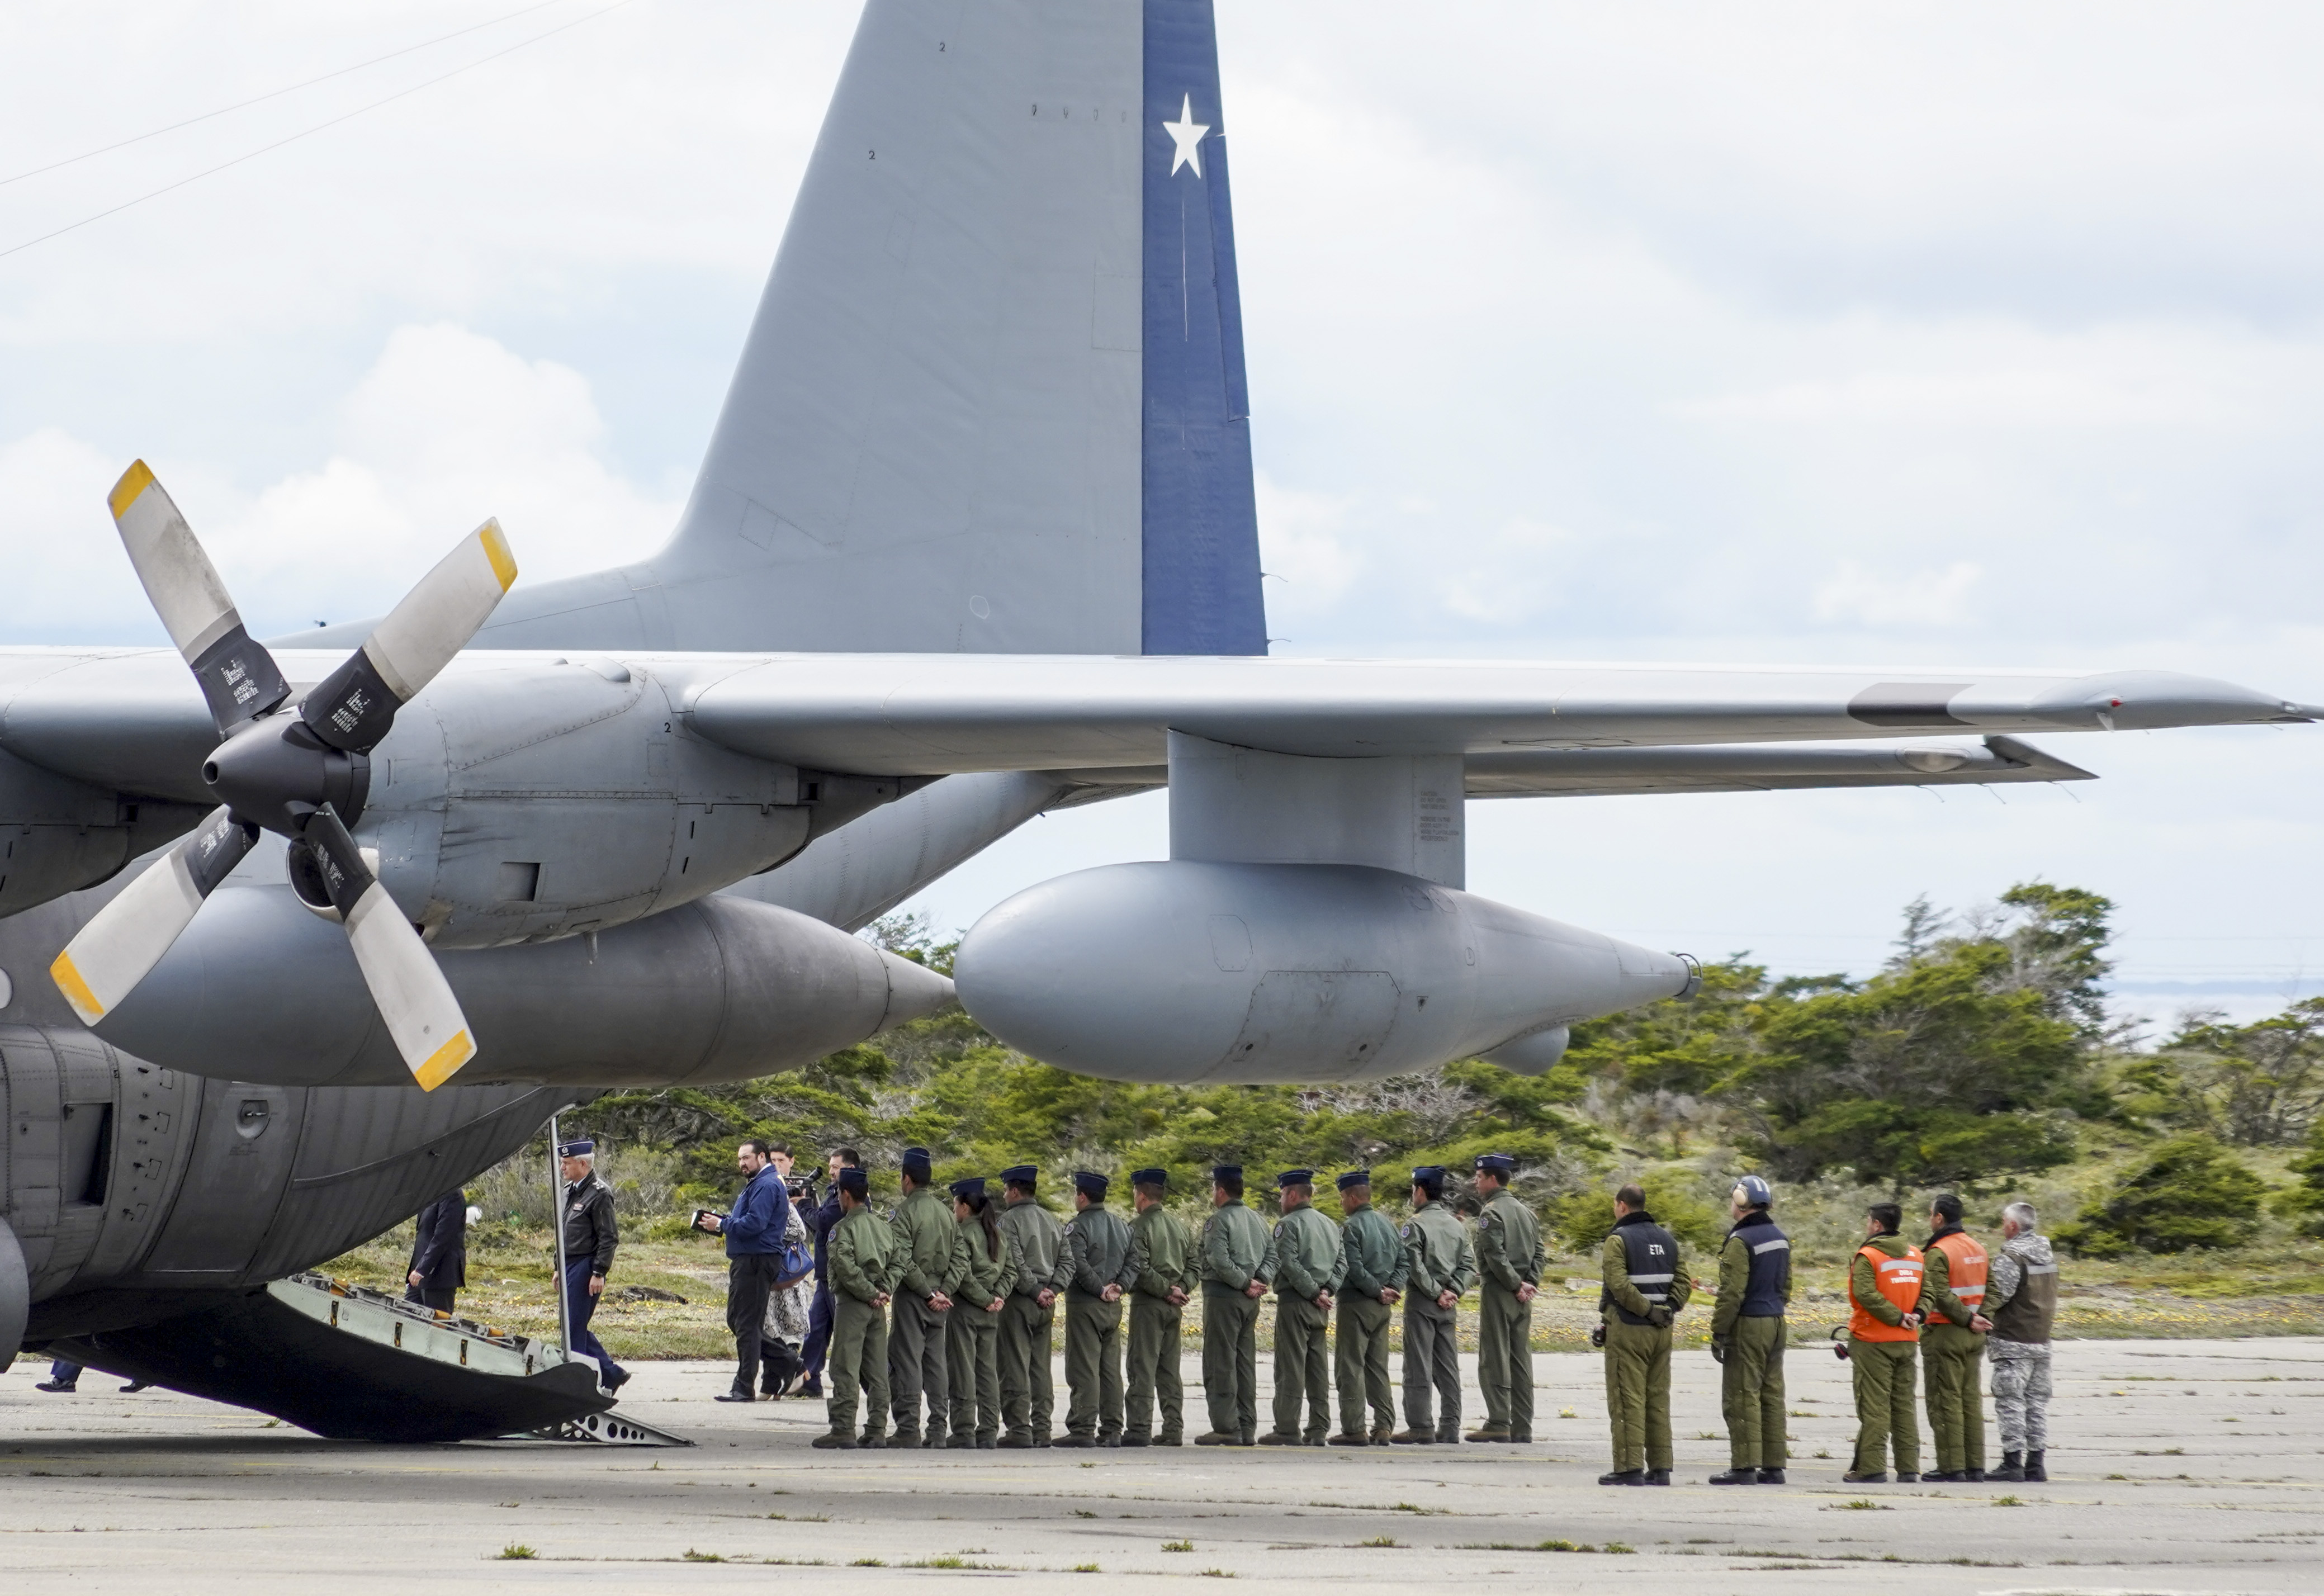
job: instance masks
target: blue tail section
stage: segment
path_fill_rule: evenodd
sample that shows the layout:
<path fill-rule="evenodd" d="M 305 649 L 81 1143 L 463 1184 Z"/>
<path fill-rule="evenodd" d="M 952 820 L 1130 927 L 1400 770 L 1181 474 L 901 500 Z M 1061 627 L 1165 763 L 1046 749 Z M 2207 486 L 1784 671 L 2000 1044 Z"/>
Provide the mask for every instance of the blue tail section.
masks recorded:
<path fill-rule="evenodd" d="M 1264 654 L 1267 647 L 1257 533 L 1248 396 L 1213 11 L 1211 0 L 1146 0 L 1144 26 L 1142 651 L 1148 654 Z"/>

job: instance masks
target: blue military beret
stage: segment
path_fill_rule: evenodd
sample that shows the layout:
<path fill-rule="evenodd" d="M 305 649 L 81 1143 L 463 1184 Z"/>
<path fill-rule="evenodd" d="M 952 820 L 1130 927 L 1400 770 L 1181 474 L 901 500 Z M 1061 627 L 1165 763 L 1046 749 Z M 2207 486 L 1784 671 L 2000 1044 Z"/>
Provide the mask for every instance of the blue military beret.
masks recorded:
<path fill-rule="evenodd" d="M 1243 1177 L 1244 1170 L 1242 1166 L 1236 1164 L 1221 1164 L 1213 1167 L 1211 1172 L 1214 1183 L 1223 1183 L 1229 1181 L 1240 1181 Z"/>
<path fill-rule="evenodd" d="M 1312 1185 L 1314 1182 L 1314 1171 L 1310 1169 L 1291 1169 L 1279 1173 L 1275 1181 L 1279 1189 L 1295 1185 Z"/>
<path fill-rule="evenodd" d="M 1038 1167 L 1031 1165 L 1018 1165 L 1003 1169 L 1000 1177 L 1004 1184 L 1033 1186 L 1038 1179 Z"/>
<path fill-rule="evenodd" d="M 1336 1177 L 1337 1189 L 1343 1192 L 1355 1187 L 1369 1187 L 1372 1182 L 1370 1169 L 1359 1169 L 1343 1173 Z"/>
<path fill-rule="evenodd" d="M 1131 1176 L 1132 1185 L 1167 1185 L 1167 1175 L 1165 1169 L 1157 1167 L 1148 1167 L 1135 1171 Z"/>
<path fill-rule="evenodd" d="M 842 1168 L 835 1180 L 839 1189 L 861 1198 L 868 1196 L 869 1183 L 867 1171 L 860 1167 L 849 1167 Z"/>
<path fill-rule="evenodd" d="M 1474 1167 L 1477 1171 L 1489 1171 L 1505 1178 L 1515 1171 L 1516 1160 L 1507 1154 L 1490 1153 L 1477 1157 Z"/>
<path fill-rule="evenodd" d="M 964 1200 L 981 1197 L 985 1195 L 986 1180 L 982 1176 L 964 1177 L 952 1183 L 949 1189 L 955 1198 Z"/>
<path fill-rule="evenodd" d="M 1103 1201 L 1110 1185 L 1109 1177 L 1102 1174 L 1086 1170 L 1075 1172 L 1072 1178 L 1076 1190 L 1090 1196 L 1093 1201 Z"/>
<path fill-rule="evenodd" d="M 559 1143 L 557 1149 L 558 1157 L 583 1157 L 592 1155 L 596 1149 L 593 1139 L 584 1138 Z"/>
<path fill-rule="evenodd" d="M 901 1152 L 900 1169 L 920 1182 L 927 1180 L 932 1167 L 932 1159 L 928 1149 L 921 1147 L 908 1147 Z"/>
<path fill-rule="evenodd" d="M 1447 1173 L 1443 1166 L 1432 1166 L 1414 1167 L 1412 1173 L 1412 1183 L 1434 1197 L 1441 1196 Z"/>

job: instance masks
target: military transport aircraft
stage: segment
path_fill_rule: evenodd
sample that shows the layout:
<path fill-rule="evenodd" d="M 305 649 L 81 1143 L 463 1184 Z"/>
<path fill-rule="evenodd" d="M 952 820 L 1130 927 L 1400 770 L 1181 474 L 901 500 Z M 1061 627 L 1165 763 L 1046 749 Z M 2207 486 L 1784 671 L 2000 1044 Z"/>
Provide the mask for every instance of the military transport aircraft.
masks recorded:
<path fill-rule="evenodd" d="M 1499 905 L 1464 890 L 1463 806 L 1483 797 L 2084 780 L 2024 735 L 2310 720 L 2320 712 L 2227 683 L 2128 669 L 2080 676 L 1267 658 L 1229 176 L 1210 0 L 869 0 L 695 489 L 668 546 L 633 566 L 537 586 L 514 581 L 523 551 L 487 521 L 375 623 L 258 643 L 155 473 L 130 465 L 109 505 L 123 544 L 177 648 L 0 648 L 0 1053 L 8 1134 L 0 1142 L 0 1347 L 59 1341 L 81 1349 L 337 1255 L 521 1146 L 551 1110 L 609 1086 L 742 1078 L 799 1064 L 952 1001 L 952 984 L 851 933 L 1043 810 L 1167 785 L 1171 858 L 1067 874 L 993 909 L 959 950 L 957 997 L 999 1038 L 1065 1068 L 1130 1080 L 1354 1080 L 1479 1055 L 1521 1072 L 1548 1068 L 1574 1021 L 1689 990 L 1692 963 Z"/>

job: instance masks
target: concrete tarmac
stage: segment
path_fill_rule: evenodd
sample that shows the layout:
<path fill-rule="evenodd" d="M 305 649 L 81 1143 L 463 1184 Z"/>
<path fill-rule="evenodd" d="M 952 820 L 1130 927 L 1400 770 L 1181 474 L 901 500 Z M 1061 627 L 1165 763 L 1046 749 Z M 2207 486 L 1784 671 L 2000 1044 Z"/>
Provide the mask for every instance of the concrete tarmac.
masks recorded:
<path fill-rule="evenodd" d="M 623 1411 L 697 1440 L 687 1450 L 510 1443 L 391 1448 L 325 1442 L 248 1413 L 157 1391 L 122 1397 L 116 1380 L 90 1370 L 74 1397 L 33 1392 L 47 1366 L 21 1361 L 0 1385 L 0 1588 L 14 1594 L 169 1591 L 175 1596 L 403 1587 L 678 1591 L 917 1590 L 972 1578 L 1065 1590 L 1217 1577 L 1289 1589 L 1543 1588 L 1641 1592 L 2107 1593 L 2314 1592 L 2323 1587 L 2324 1340 L 2060 1342 L 2049 1485 L 1844 1486 L 1852 1425 L 1846 1368 L 1820 1345 L 1789 1354 L 1794 1457 L 1788 1487 L 1711 1488 L 1703 1480 L 1726 1464 L 1714 1366 L 1699 1352 L 1677 1358 L 1677 1486 L 1663 1490 L 1598 1488 L 1608 1452 L 1599 1364 L 1590 1355 L 1539 1354 L 1536 1445 L 1346 1449 L 815 1453 L 807 1443 L 826 1426 L 821 1403 L 715 1404 L 729 1370 L 706 1363 L 640 1364 Z"/>

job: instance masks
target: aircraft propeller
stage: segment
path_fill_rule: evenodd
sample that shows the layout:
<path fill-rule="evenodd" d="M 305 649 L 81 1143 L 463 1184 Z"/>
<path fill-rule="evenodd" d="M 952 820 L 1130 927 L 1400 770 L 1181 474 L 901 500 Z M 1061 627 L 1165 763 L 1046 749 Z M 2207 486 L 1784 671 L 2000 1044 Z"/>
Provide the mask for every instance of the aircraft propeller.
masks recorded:
<path fill-rule="evenodd" d="M 474 638 L 513 581 L 517 570 L 497 521 L 488 521 L 422 577 L 354 654 L 288 710 L 290 687 L 266 648 L 248 635 L 217 571 L 179 510 L 141 459 L 116 484 L 108 500 L 125 548 L 151 601 L 202 689 L 221 736 L 202 773 L 224 805 L 97 913 L 51 964 L 51 976 L 82 1020 L 93 1026 L 120 1003 L 163 957 L 207 899 L 268 829 L 290 839 L 289 875 L 302 901 L 342 922 L 371 995 L 402 1058 L 422 1088 L 432 1091 L 475 1055 L 476 1047 L 456 1000 L 418 932 L 392 902 L 347 828 L 359 817 L 368 792 L 370 751 L 387 735 L 397 714 Z"/>

